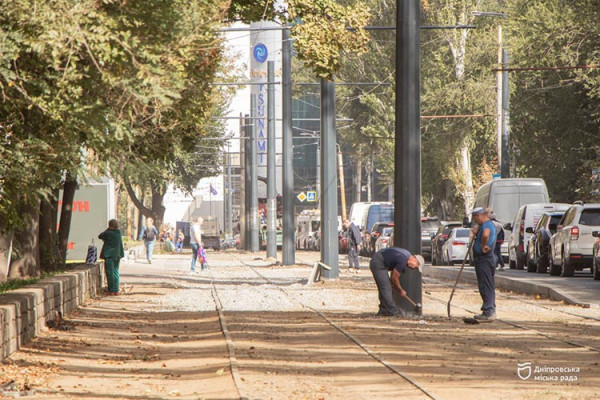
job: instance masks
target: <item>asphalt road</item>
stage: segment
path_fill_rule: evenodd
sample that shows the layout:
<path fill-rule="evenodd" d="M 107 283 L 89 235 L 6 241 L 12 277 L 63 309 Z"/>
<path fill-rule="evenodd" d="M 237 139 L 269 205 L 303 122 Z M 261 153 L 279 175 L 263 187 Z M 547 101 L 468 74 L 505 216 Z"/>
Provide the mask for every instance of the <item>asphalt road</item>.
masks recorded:
<path fill-rule="evenodd" d="M 588 268 L 586 272 L 576 271 L 574 277 L 565 277 L 551 276 L 547 274 L 530 273 L 524 270 L 512 270 L 507 268 L 503 270 L 497 270 L 496 277 L 505 277 L 515 281 L 531 283 L 543 287 L 549 287 L 559 291 L 577 300 L 577 303 L 585 303 L 589 304 L 593 307 L 600 307 L 600 280 L 594 280 Z M 442 270 L 452 270 L 454 278 L 460 267 L 458 266 L 432 266 L 431 269 Z M 474 268 L 469 266 L 465 266 L 465 273 L 474 277 Z M 540 290 L 540 294 L 544 293 Z"/>

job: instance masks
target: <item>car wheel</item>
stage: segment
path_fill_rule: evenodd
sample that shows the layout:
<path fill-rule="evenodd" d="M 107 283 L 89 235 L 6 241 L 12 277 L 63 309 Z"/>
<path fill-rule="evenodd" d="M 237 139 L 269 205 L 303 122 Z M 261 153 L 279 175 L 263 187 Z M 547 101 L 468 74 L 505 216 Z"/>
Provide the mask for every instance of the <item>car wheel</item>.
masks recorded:
<path fill-rule="evenodd" d="M 509 268 L 512 269 L 516 269 L 516 262 L 512 260 L 511 261 L 509 257 Z"/>
<path fill-rule="evenodd" d="M 516 261 L 516 269 L 519 270 L 523 270 L 525 266 L 525 264 L 521 257 L 517 254 Z"/>
<path fill-rule="evenodd" d="M 593 259 L 592 270 L 593 278 L 596 280 L 600 280 L 600 272 L 598 262 L 597 264 L 596 259 L 595 255 Z"/>
<path fill-rule="evenodd" d="M 532 273 L 537 271 L 537 265 L 530 257 L 528 252 L 527 255 L 527 272 L 528 272 Z"/>
<path fill-rule="evenodd" d="M 565 277 L 570 277 L 574 276 L 574 268 L 570 261 L 569 262 L 568 258 L 563 255 L 562 260 L 561 267 L 560 276 Z"/>
<path fill-rule="evenodd" d="M 537 273 L 546 273 L 548 269 L 549 261 L 549 255 L 543 256 L 545 255 L 541 255 L 538 259 L 537 269 Z"/>

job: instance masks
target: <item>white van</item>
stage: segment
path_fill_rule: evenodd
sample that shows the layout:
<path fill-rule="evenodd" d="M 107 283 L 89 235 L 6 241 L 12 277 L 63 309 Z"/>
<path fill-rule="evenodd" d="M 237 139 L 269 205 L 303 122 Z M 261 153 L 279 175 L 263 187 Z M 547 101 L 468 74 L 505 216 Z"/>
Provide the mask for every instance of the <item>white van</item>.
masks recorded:
<path fill-rule="evenodd" d="M 508 245 L 510 269 L 515 268 L 521 270 L 525 268 L 527 257 L 527 246 L 531 233 L 527 233 L 528 228 L 534 228 L 544 213 L 559 211 L 566 211 L 570 206 L 569 204 L 559 203 L 535 203 L 521 206 L 514 220 L 509 226 L 511 233 L 507 238 Z"/>
<path fill-rule="evenodd" d="M 496 218 L 503 226 L 512 223 L 519 209 L 523 205 L 537 203 L 549 203 L 549 197 L 547 188 L 543 179 L 535 178 L 511 178 L 509 179 L 495 179 L 481 186 L 477 192 L 474 204 L 474 208 L 481 207 L 487 208 L 492 207 L 496 213 Z M 508 258 L 508 239 L 510 232 L 505 231 L 505 241 L 501 248 L 502 252 L 503 258 Z"/>
<path fill-rule="evenodd" d="M 352 204 L 349 215 L 349 220 L 357 226 L 361 231 L 365 228 L 364 224 L 367 223 L 367 219 L 365 217 L 371 205 L 380 205 L 382 204 L 389 205 L 393 204 L 390 202 L 357 202 Z M 373 221 L 376 222 L 385 222 L 383 221 Z"/>

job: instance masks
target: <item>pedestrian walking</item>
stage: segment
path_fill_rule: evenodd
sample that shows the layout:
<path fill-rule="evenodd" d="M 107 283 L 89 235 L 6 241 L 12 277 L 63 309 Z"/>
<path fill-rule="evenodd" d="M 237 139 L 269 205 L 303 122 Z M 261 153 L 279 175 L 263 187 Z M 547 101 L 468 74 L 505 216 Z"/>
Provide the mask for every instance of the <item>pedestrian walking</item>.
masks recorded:
<path fill-rule="evenodd" d="M 100 258 L 105 260 L 105 270 L 107 282 L 107 295 L 118 295 L 119 291 L 119 272 L 120 260 L 125 256 L 121 232 L 119 229 L 118 223 L 115 219 L 111 219 L 108 223 L 108 228 L 97 237 L 104 242 L 100 255 Z"/>
<path fill-rule="evenodd" d="M 501 248 L 504 241 L 505 236 L 503 227 L 501 223 L 497 220 L 495 212 L 492 208 L 488 208 L 488 214 L 491 221 L 493 222 L 496 229 L 496 239 L 495 250 L 494 252 L 496 256 L 497 260 L 497 268 L 504 271 L 505 266 L 503 258 L 501 252 Z"/>
<path fill-rule="evenodd" d="M 424 260 L 422 256 L 418 255 L 412 255 L 408 250 L 396 247 L 391 247 L 377 251 L 373 256 L 370 262 L 370 268 L 377 286 L 379 295 L 379 307 L 378 316 L 394 316 L 401 315 L 394 301 L 392 293 L 394 288 L 399 292 L 402 297 L 406 297 L 406 291 L 401 287 L 400 280 L 401 274 L 405 272 L 407 268 L 414 269 L 418 269 L 424 265 Z"/>
<path fill-rule="evenodd" d="M 185 237 L 183 231 L 180 229 L 177 234 L 176 239 L 176 252 L 178 252 L 182 253 L 184 239 Z"/>
<path fill-rule="evenodd" d="M 192 253 L 191 270 L 192 273 L 196 272 L 196 262 L 198 258 L 200 250 L 202 246 L 201 225 L 203 222 L 203 217 L 198 217 L 196 222 L 192 224 L 190 232 L 190 245 L 192 249 Z"/>
<path fill-rule="evenodd" d="M 497 262 L 495 251 L 496 233 L 496 228 L 493 222 L 489 218 L 488 210 L 481 207 L 476 207 L 472 212 L 473 220 L 479 225 L 473 229 L 474 240 L 473 251 L 475 269 L 479 290 L 483 303 L 481 309 L 482 313 L 475 316 L 475 319 L 482 321 L 490 321 L 496 318 L 495 289 L 495 284 L 494 279 Z"/>
<path fill-rule="evenodd" d="M 351 220 L 346 219 L 343 224 L 347 231 L 347 244 L 348 248 L 349 272 L 354 272 L 358 273 L 360 269 L 359 260 L 358 254 L 360 253 L 362 241 L 362 237 L 360 231 L 356 225 L 350 221 Z"/>
<path fill-rule="evenodd" d="M 156 241 L 159 232 L 152 222 L 154 222 L 152 218 L 146 218 L 146 225 L 140 233 L 138 240 L 144 240 L 145 247 L 146 251 L 147 260 L 150 265 L 152 262 L 153 251 Z"/>

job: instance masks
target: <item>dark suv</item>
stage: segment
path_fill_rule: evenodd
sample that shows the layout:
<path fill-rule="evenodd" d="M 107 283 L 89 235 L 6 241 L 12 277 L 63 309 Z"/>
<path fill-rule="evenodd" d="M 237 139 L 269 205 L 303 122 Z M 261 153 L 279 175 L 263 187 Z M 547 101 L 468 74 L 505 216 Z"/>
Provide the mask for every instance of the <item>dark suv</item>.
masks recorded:
<path fill-rule="evenodd" d="M 436 233 L 439 228 L 442 224 L 438 217 L 425 217 L 421 219 L 421 252 L 424 257 L 430 257 L 432 253 L 432 239 L 431 234 Z"/>

